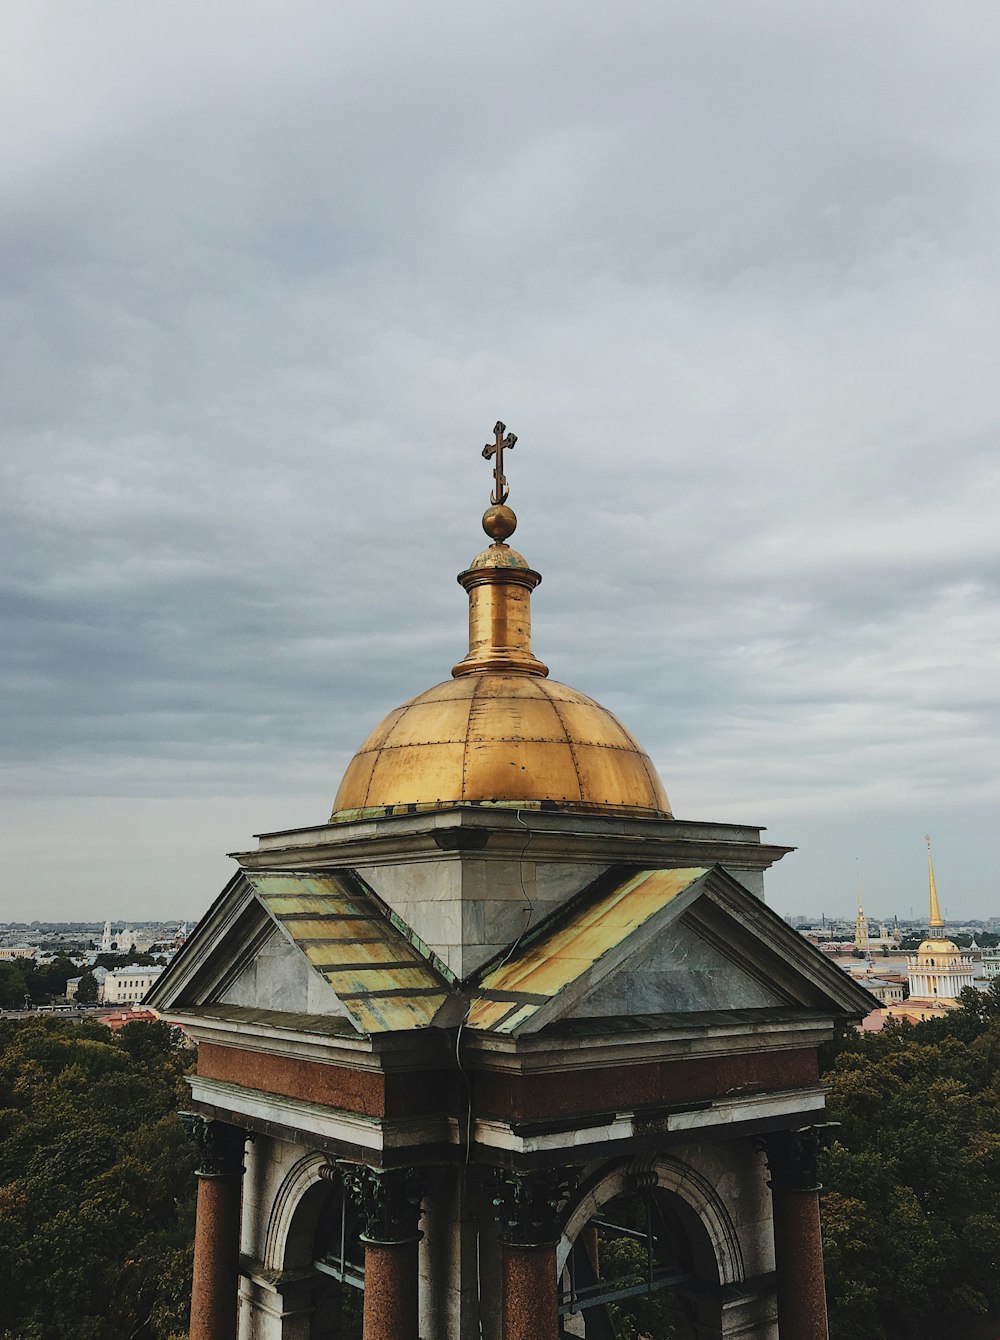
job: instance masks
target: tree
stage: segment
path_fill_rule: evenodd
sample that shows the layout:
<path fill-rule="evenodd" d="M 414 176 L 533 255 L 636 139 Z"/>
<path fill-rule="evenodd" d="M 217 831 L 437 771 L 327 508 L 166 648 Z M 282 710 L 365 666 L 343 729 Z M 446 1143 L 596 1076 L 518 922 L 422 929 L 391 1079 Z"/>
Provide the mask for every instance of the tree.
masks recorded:
<path fill-rule="evenodd" d="M 194 1210 L 194 1154 L 176 1116 L 187 1091 L 182 1079 L 191 1059 L 178 1034 L 163 1024 L 133 1024 L 116 1036 L 94 1020 L 77 1023 L 45 1017 L 0 1022 L 0 1279 L 0 1333 L 28 1340 L 161 1340 L 185 1329 Z"/>
<path fill-rule="evenodd" d="M 49 964 L 39 965 L 33 964 L 29 980 L 29 990 L 33 999 L 50 999 L 55 996 L 64 996 L 68 979 L 76 975 L 77 969 L 72 960 L 63 955 Z"/>
<path fill-rule="evenodd" d="M 21 1008 L 29 994 L 27 964 L 26 960 L 18 959 L 11 962 L 0 963 L 0 1007 L 11 1008 Z"/>
<path fill-rule="evenodd" d="M 995 1078 L 1000 1057 L 1000 989 L 986 993 L 970 992 L 948 1017 L 914 1025 L 889 1021 L 880 1034 L 845 1034 L 827 1053 L 830 1116 L 840 1124 L 836 1139 L 823 1157 L 823 1210 L 832 1340 L 941 1340 L 975 1318 L 1000 1312 L 1000 1217 L 994 1209 L 1000 1189 L 1000 1085 Z"/>
<path fill-rule="evenodd" d="M 130 966 L 152 966 L 156 961 L 153 956 L 135 949 L 131 949 L 127 952 L 103 952 L 96 955 L 95 966 L 113 969 Z"/>
<path fill-rule="evenodd" d="M 87 971 L 81 976 L 76 993 L 76 998 L 79 1003 L 93 1003 L 97 1001 L 98 995 L 98 984 L 95 976 L 91 971 Z"/>

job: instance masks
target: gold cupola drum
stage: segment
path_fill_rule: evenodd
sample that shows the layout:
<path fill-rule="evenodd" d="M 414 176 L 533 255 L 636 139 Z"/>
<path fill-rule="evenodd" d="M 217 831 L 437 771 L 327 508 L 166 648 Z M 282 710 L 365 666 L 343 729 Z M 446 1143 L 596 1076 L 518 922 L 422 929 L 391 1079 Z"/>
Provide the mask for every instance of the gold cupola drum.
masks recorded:
<path fill-rule="evenodd" d="M 503 455 L 518 439 L 499 421 L 483 455 L 494 460 L 495 483 L 482 526 L 492 541 L 457 578 L 469 596 L 469 652 L 452 670 L 452 679 L 436 685 L 395 709 L 374 729 L 350 762 L 336 796 L 331 820 L 335 822 L 392 813 L 476 805 L 526 809 L 555 809 L 663 818 L 671 814 L 666 792 L 646 751 L 614 715 L 589 696 L 548 677 L 548 668 L 532 653 L 530 598 L 542 578 L 508 542 L 518 521 L 506 502 L 509 491 L 503 472 Z"/>

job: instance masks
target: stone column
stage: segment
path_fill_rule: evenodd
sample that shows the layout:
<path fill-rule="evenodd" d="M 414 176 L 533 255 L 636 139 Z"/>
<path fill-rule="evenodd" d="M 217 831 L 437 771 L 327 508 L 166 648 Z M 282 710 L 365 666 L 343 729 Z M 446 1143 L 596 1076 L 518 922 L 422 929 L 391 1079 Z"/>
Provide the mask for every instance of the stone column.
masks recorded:
<path fill-rule="evenodd" d="M 574 1172 L 563 1169 L 546 1169 L 531 1173 L 501 1172 L 497 1174 L 493 1199 L 501 1229 L 501 1340 L 559 1340 L 556 1248 L 561 1234 L 561 1208 L 576 1180 Z"/>
<path fill-rule="evenodd" d="M 362 1240 L 365 1246 L 365 1280 L 363 1314 L 363 1340 L 418 1340 L 418 1244 L 422 1235 L 418 1229 L 422 1192 L 420 1177 L 415 1169 L 381 1169 L 342 1162 L 339 1166 L 345 1189 L 360 1206 L 365 1222 Z"/>
<path fill-rule="evenodd" d="M 818 1193 L 820 1189 L 817 1173 L 818 1131 L 812 1127 L 800 1130 L 776 1132 L 764 1138 L 764 1144 L 769 1168 L 772 1203 L 779 1333 L 781 1340 L 828 1340 L 827 1314 Z"/>
<path fill-rule="evenodd" d="M 180 1118 L 199 1150 L 198 1181 L 190 1333 L 190 1340 L 236 1340 L 237 1329 L 240 1240 L 241 1188 L 246 1131 L 194 1113 L 183 1113 Z"/>

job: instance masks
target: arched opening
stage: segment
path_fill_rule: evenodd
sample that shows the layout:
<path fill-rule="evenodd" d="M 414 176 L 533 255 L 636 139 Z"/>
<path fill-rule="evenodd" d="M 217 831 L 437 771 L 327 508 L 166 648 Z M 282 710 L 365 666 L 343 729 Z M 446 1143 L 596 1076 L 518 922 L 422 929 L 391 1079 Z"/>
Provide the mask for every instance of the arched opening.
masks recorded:
<path fill-rule="evenodd" d="M 559 1250 L 561 1335 L 589 1340 L 685 1340 L 722 1334 L 721 1286 L 743 1278 L 740 1247 L 726 1211 L 713 1188 L 694 1171 L 669 1158 L 637 1171 L 620 1165 L 591 1180 L 578 1197 Z"/>
<path fill-rule="evenodd" d="M 361 1214 L 345 1194 L 343 1183 L 326 1184 L 327 1195 L 319 1213 L 313 1237 L 312 1265 L 317 1277 L 313 1295 L 314 1310 L 310 1327 L 310 1340 L 362 1340 L 362 1324 L 364 1277 L 364 1247 L 360 1237 L 362 1226 Z"/>
<path fill-rule="evenodd" d="M 291 1314 L 287 1323 L 296 1337 L 303 1335 L 302 1315 L 308 1316 L 308 1340 L 361 1340 L 364 1279 L 364 1247 L 361 1241 L 362 1218 L 337 1177 L 327 1181 L 324 1157 L 315 1153 L 300 1160 L 286 1178 L 274 1202 L 267 1235 L 266 1264 L 273 1270 L 283 1302 L 277 1310 L 282 1314 L 281 1333 L 286 1333 L 286 1314 Z"/>
<path fill-rule="evenodd" d="M 692 1243 L 689 1225 L 684 1224 L 686 1206 L 677 1196 L 656 1186 L 615 1195 L 589 1220 L 572 1245 L 561 1280 L 560 1312 L 563 1335 L 596 1340 L 634 1340 L 647 1336 L 662 1340 L 695 1340 L 696 1308 L 690 1293 L 704 1267 Z M 712 1260 L 714 1284 L 719 1280 Z"/>

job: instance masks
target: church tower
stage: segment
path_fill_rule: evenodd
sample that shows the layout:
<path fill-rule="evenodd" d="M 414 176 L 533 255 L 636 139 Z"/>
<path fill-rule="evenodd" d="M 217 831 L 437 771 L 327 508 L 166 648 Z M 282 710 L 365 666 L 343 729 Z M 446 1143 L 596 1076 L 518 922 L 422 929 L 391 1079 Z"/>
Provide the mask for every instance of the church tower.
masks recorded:
<path fill-rule="evenodd" d="M 941 916 L 932 856 L 930 835 L 926 835 L 929 894 L 928 938 L 921 943 L 916 954 L 908 960 L 909 994 L 912 999 L 940 1001 L 956 1004 L 962 989 L 973 986 L 974 969 L 971 957 L 962 954 L 958 946 L 944 936 L 944 922 Z"/>
<path fill-rule="evenodd" d="M 870 942 L 867 918 L 863 910 L 860 883 L 859 881 L 857 893 L 858 907 L 856 917 L 854 942 L 856 948 L 866 955 L 870 955 Z"/>
<path fill-rule="evenodd" d="M 468 598 L 468 649 L 447 678 L 390 711 L 360 745 L 340 782 L 328 822 L 263 835 L 147 997 L 199 1044 L 187 1123 L 201 1150 L 191 1340 L 606 1340 L 636 1299 L 656 1309 L 685 1340 L 795 1340 L 827 1340 L 816 1173 L 816 1134 L 825 1117 L 816 1050 L 840 1022 L 862 1018 L 878 1003 L 762 902 L 764 872 L 790 849 L 765 842 L 757 825 L 676 819 L 650 757 L 624 725 L 592 698 L 551 678 L 532 646 L 531 598 L 542 578 L 508 542 L 515 531 L 503 461 L 517 439 L 499 422 L 482 454 L 493 463 L 493 493 L 482 524 L 490 542 L 457 577 Z"/>

